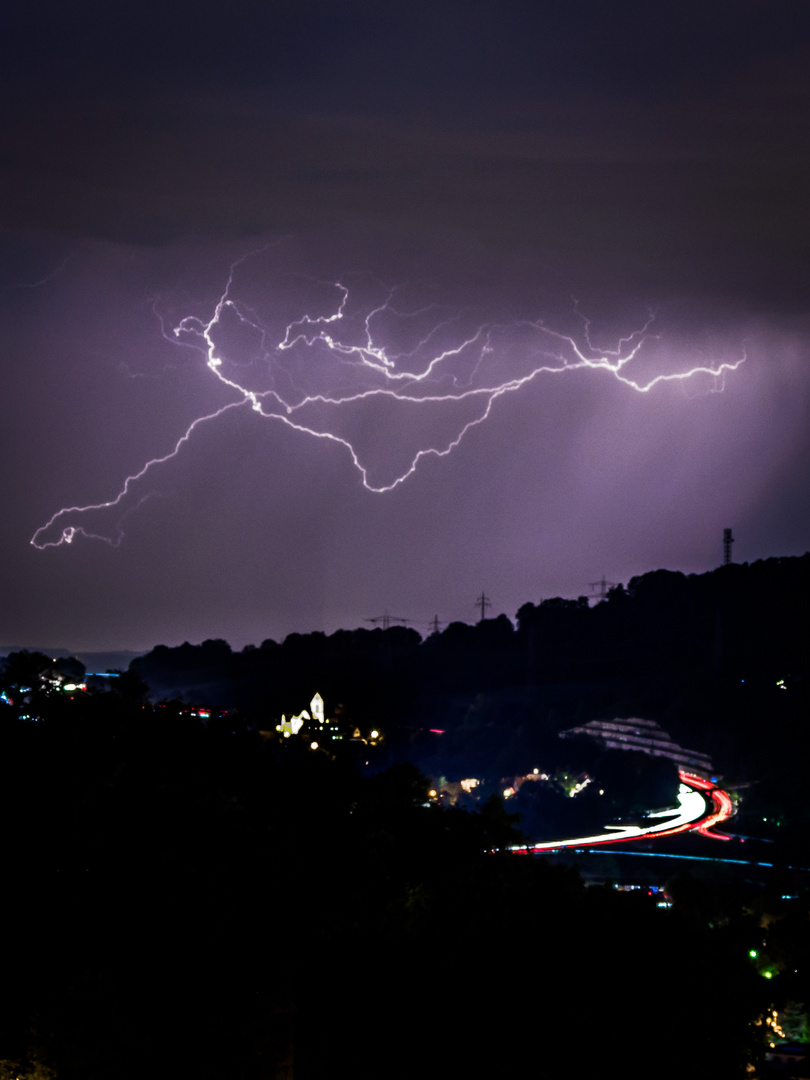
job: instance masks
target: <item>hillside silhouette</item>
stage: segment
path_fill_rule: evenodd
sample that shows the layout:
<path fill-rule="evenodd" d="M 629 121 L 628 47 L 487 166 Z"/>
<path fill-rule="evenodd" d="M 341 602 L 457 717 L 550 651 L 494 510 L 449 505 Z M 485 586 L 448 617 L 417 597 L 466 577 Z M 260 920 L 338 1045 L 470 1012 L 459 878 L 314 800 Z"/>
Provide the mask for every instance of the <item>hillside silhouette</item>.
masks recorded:
<path fill-rule="evenodd" d="M 290 635 L 281 643 L 268 640 L 235 653 L 222 639 L 171 647 L 161 645 L 131 663 L 130 670 L 148 685 L 152 696 L 239 710 L 261 728 L 305 707 L 317 690 L 330 710 L 340 709 L 347 720 L 364 728 L 378 727 L 388 735 L 388 759 L 410 759 L 437 775 L 476 775 L 484 769 L 506 775 L 559 754 L 558 732 L 597 717 L 640 716 L 660 722 L 682 745 L 696 747 L 710 755 L 721 772 L 760 777 L 779 765 L 781 749 L 798 738 L 807 697 L 810 555 L 727 565 L 699 576 L 658 569 L 611 589 L 605 600 L 592 606 L 586 597 L 523 604 L 514 623 L 503 614 L 474 625 L 455 623 L 423 640 L 413 628 L 397 627 Z"/>

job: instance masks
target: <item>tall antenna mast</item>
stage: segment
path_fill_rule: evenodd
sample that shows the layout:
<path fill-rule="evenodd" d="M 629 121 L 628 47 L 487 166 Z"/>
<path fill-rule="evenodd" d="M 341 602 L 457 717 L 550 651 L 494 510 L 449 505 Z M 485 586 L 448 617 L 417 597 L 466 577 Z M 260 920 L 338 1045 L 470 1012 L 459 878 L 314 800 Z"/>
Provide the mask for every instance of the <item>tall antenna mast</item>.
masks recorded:
<path fill-rule="evenodd" d="M 724 565 L 728 565 L 732 562 L 731 553 L 731 546 L 734 541 L 731 528 L 727 528 L 723 530 Z"/>
<path fill-rule="evenodd" d="M 475 606 L 480 606 L 481 610 L 480 622 L 485 619 L 485 611 L 487 607 L 491 606 L 491 602 L 482 591 L 481 596 L 475 601 Z"/>

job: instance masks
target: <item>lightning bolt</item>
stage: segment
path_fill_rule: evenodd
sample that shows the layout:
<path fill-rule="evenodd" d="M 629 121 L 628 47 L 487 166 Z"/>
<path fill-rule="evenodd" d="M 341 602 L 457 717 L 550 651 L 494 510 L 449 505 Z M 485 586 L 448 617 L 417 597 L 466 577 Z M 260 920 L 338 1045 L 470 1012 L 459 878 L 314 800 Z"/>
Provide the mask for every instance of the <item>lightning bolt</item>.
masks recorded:
<path fill-rule="evenodd" d="M 197 350 L 211 374 L 231 399 L 209 414 L 195 418 L 168 453 L 152 459 L 125 480 L 118 494 L 107 502 L 62 508 L 34 533 L 30 543 L 39 550 L 71 543 L 79 535 L 117 546 L 123 538 L 123 520 L 149 496 L 130 506 L 134 490 L 154 471 L 179 455 L 197 429 L 236 408 L 247 407 L 263 419 L 278 422 L 298 433 L 339 445 L 348 455 L 365 489 L 374 494 L 388 493 L 411 478 L 425 457 L 444 458 L 453 452 L 470 430 L 486 421 L 499 397 L 517 392 L 540 377 L 589 370 L 604 373 L 635 392 L 646 394 L 663 382 L 685 382 L 699 375 L 709 376 L 722 390 L 724 377 L 745 362 L 745 351 L 735 359 L 700 363 L 685 369 L 633 375 L 631 367 L 645 368 L 640 353 L 661 338 L 651 332 L 656 313 L 650 311 L 644 324 L 608 348 L 595 345 L 591 324 L 574 303 L 574 313 L 583 327 L 579 338 L 551 328 L 542 320 L 470 323 L 469 313 L 446 312 L 438 304 L 418 305 L 408 310 L 394 304 L 397 291 L 368 276 L 361 283 L 359 300 L 345 283 L 308 280 L 315 289 L 332 294 L 331 305 L 321 300 L 321 313 L 306 313 L 274 329 L 272 305 L 269 319 L 236 293 L 236 276 L 250 256 L 245 255 L 231 266 L 227 282 L 208 319 L 187 315 L 170 330 L 161 318 L 162 335 L 173 344 Z M 373 408 L 407 410 L 410 430 L 431 417 L 440 417 L 442 431 L 431 435 L 381 482 L 378 467 L 350 431 L 352 418 Z M 87 515 L 110 515 L 117 520 L 104 531 L 81 523 Z M 382 294 L 363 303 L 363 292 Z M 390 440 L 377 439 L 374 446 L 386 448 Z"/>
<path fill-rule="evenodd" d="M 5 286 L 0 292 L 0 294 L 13 290 L 35 290 L 49 283 L 64 272 L 72 256 L 68 255 L 62 261 L 62 262 L 51 271 L 35 281 L 25 282 L 20 282 L 10 285 Z"/>

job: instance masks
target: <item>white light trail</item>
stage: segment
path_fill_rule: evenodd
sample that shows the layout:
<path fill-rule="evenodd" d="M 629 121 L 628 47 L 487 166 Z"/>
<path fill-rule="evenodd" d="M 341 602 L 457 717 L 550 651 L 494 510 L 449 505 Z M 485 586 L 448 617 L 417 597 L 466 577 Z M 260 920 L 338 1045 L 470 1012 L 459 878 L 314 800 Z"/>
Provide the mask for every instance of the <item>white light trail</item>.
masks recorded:
<path fill-rule="evenodd" d="M 653 826 L 619 825 L 606 825 L 604 832 L 584 837 L 566 839 L 531 844 L 528 849 L 523 845 L 512 846 L 511 850 L 523 852 L 539 852 L 570 848 L 580 848 L 603 844 L 667 835 L 694 830 L 713 837 L 708 831 L 711 826 L 725 820 L 733 814 L 733 805 L 727 794 L 704 779 L 679 770 L 680 782 L 676 807 L 645 814 L 647 820 L 658 820 Z"/>

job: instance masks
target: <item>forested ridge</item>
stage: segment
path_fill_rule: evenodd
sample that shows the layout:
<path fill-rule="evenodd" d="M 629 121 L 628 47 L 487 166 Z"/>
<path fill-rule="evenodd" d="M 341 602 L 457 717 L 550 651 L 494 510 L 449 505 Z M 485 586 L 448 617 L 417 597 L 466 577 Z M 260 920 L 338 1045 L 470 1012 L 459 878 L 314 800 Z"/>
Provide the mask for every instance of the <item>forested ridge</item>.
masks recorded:
<path fill-rule="evenodd" d="M 778 774 L 787 787 L 798 781 L 796 748 L 804 741 L 808 705 L 810 555 L 725 566 L 698 576 L 658 569 L 610 590 L 605 600 L 592 606 L 586 597 L 523 604 L 513 622 L 504 615 L 472 625 L 455 623 L 423 640 L 415 630 L 400 626 L 297 635 L 234 652 L 224 640 L 156 648 L 130 667 L 156 695 L 240 710 L 261 728 L 307 706 L 315 690 L 321 694 L 328 710 L 340 709 L 347 718 L 365 727 L 381 727 L 391 739 L 388 750 L 398 760 L 411 760 L 435 775 L 510 774 L 559 759 L 559 731 L 590 720 L 637 716 L 657 721 L 682 745 L 710 754 L 718 771 L 741 781 L 767 782 Z M 430 729 L 445 732 L 439 740 Z"/>

